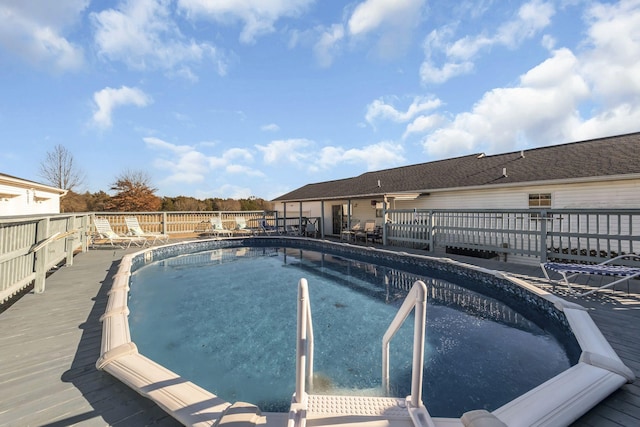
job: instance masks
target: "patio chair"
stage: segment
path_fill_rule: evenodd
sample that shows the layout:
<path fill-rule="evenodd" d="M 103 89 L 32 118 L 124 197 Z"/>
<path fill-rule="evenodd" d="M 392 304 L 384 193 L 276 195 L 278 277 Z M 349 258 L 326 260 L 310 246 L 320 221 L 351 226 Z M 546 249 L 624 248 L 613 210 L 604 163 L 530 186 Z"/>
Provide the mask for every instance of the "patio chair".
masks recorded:
<path fill-rule="evenodd" d="M 360 222 L 356 222 L 351 228 L 346 230 L 342 230 L 341 235 L 341 240 L 345 240 L 350 241 L 354 238 L 355 238 L 355 234 L 361 229 L 361 225 Z"/>
<path fill-rule="evenodd" d="M 589 295 L 601 290 L 613 287 L 619 283 L 633 279 L 640 276 L 640 267 L 621 265 L 620 260 L 629 259 L 636 261 L 640 261 L 640 255 L 632 254 L 625 254 L 610 259 L 599 264 L 591 265 L 582 264 L 560 263 L 551 262 L 541 263 L 541 267 L 543 271 L 545 278 L 551 282 L 554 290 L 556 284 L 559 283 L 566 285 L 572 293 L 574 292 L 570 280 L 580 276 L 609 276 L 615 278 L 610 282 L 586 292 L 573 294 L 576 296 L 584 296 Z M 556 281 L 549 278 L 548 269 L 559 273 L 562 277 L 562 281 Z"/>
<path fill-rule="evenodd" d="M 314 222 L 308 221 L 305 227 L 305 236 L 310 236 L 316 238 L 318 234 L 318 231 Z"/>
<path fill-rule="evenodd" d="M 362 238 L 365 242 L 366 244 L 369 235 L 373 234 L 376 224 L 375 225 L 375 220 L 366 220 L 363 228 L 355 232 L 355 238 L 356 242 L 359 238 Z"/>
<path fill-rule="evenodd" d="M 93 223 L 99 238 L 103 239 L 110 243 L 112 247 L 129 248 L 132 243 L 138 246 L 144 246 L 148 240 L 144 237 L 120 235 L 113 231 L 108 220 L 104 218 L 94 218 Z"/>
<path fill-rule="evenodd" d="M 232 230 L 226 229 L 223 224 L 222 220 L 219 216 L 215 216 L 210 218 L 210 228 L 203 234 L 210 234 L 216 237 L 226 236 L 227 237 L 231 237 L 233 234 Z"/>
<path fill-rule="evenodd" d="M 142 237 L 150 241 L 150 245 L 154 245 L 158 240 L 162 243 L 168 243 L 169 239 L 169 235 L 161 233 L 151 232 L 144 231 L 140 225 L 137 217 L 133 216 L 125 217 L 125 222 L 129 232 L 129 235 L 138 237 Z"/>
<path fill-rule="evenodd" d="M 279 234 L 278 228 L 274 226 L 270 224 L 269 224 L 267 220 L 263 218 L 260 222 L 260 226 L 261 232 L 265 235 Z"/>
<path fill-rule="evenodd" d="M 247 226 L 246 218 L 242 216 L 237 216 L 239 217 L 235 217 L 236 227 L 234 231 L 235 234 L 244 235 L 254 235 L 254 230 L 253 230 Z"/>

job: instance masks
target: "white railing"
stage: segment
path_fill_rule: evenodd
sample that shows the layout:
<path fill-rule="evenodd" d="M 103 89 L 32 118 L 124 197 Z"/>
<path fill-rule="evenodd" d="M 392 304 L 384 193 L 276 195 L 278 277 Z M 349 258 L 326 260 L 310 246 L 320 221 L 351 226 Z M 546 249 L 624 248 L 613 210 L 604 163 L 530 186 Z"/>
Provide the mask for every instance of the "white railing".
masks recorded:
<path fill-rule="evenodd" d="M 79 250 L 87 251 L 87 233 L 89 221 L 88 214 L 59 214 L 57 215 L 40 216 L 8 217 L 0 218 L 0 303 L 4 302 L 33 283 L 35 293 L 44 293 L 46 273 L 63 261 L 68 265 L 72 265 L 74 252 Z"/>
<path fill-rule="evenodd" d="M 390 395 L 389 364 L 389 349 L 391 340 L 400 328 L 411 312 L 415 308 L 414 319 L 414 334 L 411 389 L 411 395 L 407 397 L 406 403 L 409 414 L 415 426 L 433 426 L 433 422 L 422 401 L 422 392 L 424 357 L 425 332 L 426 328 L 426 303 L 427 287 L 423 281 L 416 281 L 404 301 L 383 337 L 382 342 L 382 376 L 383 386 L 387 395 Z"/>
<path fill-rule="evenodd" d="M 306 390 L 308 384 L 309 390 L 313 385 L 313 362 L 314 342 L 312 320 L 307 279 L 301 278 L 298 285 L 297 324 L 296 359 L 296 385 L 289 415 L 288 426 L 291 427 L 295 426 L 304 427 L 306 423 L 306 411 L 308 395 Z"/>

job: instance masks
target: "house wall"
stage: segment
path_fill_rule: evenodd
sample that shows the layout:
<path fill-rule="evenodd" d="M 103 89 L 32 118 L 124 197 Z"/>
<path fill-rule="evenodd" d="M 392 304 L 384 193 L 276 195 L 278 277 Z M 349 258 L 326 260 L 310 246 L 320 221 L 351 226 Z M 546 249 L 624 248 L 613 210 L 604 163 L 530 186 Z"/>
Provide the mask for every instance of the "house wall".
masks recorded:
<path fill-rule="evenodd" d="M 558 185 L 545 185 L 479 190 L 468 190 L 431 193 L 429 196 L 423 196 L 415 200 L 395 202 L 395 209 L 528 209 L 528 195 L 532 193 L 551 193 L 552 208 L 560 209 L 567 208 L 640 208 L 640 179 L 630 180 L 607 181 L 594 183 L 581 183 Z"/>
<path fill-rule="evenodd" d="M 20 186 L 0 183 L 0 216 L 11 216 L 41 214 L 54 214 L 60 212 L 60 194 L 56 192 L 51 192 L 27 186 Z"/>

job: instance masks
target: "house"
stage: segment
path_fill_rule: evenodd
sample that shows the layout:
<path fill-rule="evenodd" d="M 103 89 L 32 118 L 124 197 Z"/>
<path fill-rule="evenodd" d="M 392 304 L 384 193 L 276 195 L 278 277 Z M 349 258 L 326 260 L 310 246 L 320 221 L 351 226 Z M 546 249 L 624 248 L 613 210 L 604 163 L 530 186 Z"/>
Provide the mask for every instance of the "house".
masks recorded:
<path fill-rule="evenodd" d="M 383 209 L 487 209 L 572 208 L 589 209 L 640 208 L 640 133 L 622 135 L 493 155 L 479 153 L 448 159 L 365 173 L 355 177 L 306 185 L 274 199 L 279 216 L 290 217 L 300 216 L 317 218 L 322 224 L 325 235 L 338 235 L 350 222 L 375 219 L 377 224 L 384 224 Z"/>
<path fill-rule="evenodd" d="M 35 182 L 0 173 L 0 217 L 24 215 L 45 214 L 51 214 L 60 213 L 60 198 L 65 195 L 67 191 Z"/>

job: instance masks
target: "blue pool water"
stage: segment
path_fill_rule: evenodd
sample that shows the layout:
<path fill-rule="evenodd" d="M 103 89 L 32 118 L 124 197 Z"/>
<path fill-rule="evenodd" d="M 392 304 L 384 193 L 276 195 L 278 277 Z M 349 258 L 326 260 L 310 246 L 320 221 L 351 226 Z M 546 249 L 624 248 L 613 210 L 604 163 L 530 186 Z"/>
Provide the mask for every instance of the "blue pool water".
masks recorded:
<path fill-rule="evenodd" d="M 381 339 L 414 280 L 421 279 L 428 284 L 427 341 L 425 352 L 424 401 L 432 416 L 458 417 L 466 411 L 483 408 L 493 410 L 568 368 L 570 362 L 565 350 L 550 334 L 500 302 L 445 281 L 307 250 L 267 248 L 230 248 L 185 255 L 149 264 L 137 270 L 132 277 L 129 306 L 131 335 L 141 353 L 228 401 L 246 401 L 259 405 L 263 411 L 287 411 L 295 385 L 295 344 L 297 283 L 302 276 L 308 280 L 315 338 L 315 392 L 381 395 Z M 404 397 L 410 394 L 413 321 L 409 319 L 391 343 L 391 395 Z"/>

